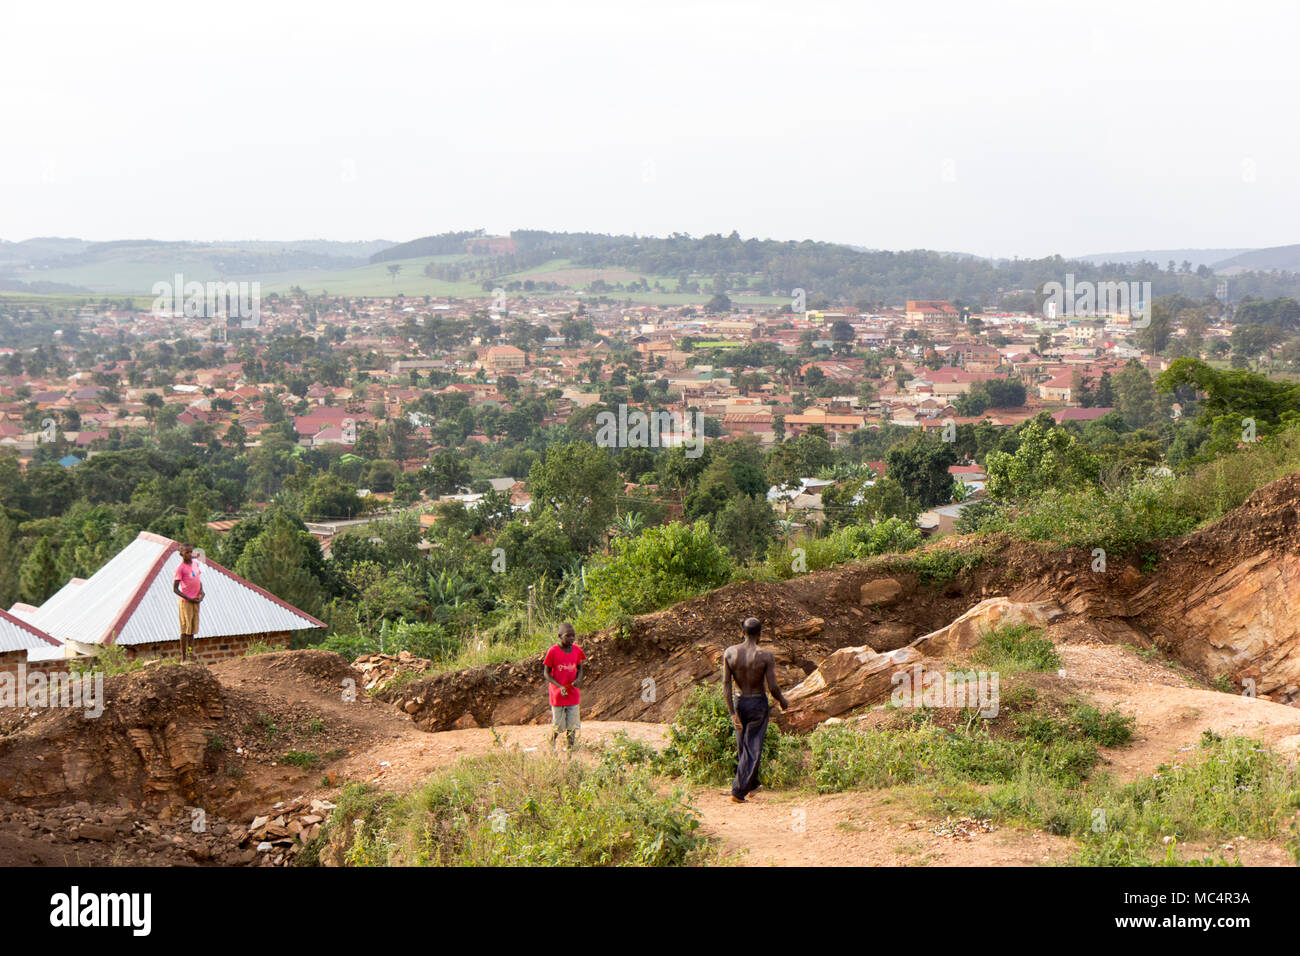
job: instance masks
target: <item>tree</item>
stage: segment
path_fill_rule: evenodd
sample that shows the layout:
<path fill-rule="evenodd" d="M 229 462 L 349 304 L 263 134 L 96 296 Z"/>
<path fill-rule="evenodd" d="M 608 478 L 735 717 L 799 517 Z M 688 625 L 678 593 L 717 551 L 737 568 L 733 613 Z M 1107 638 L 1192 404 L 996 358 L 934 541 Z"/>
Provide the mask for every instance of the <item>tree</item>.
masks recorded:
<path fill-rule="evenodd" d="M 764 555 L 773 533 L 775 514 L 764 495 L 735 495 L 716 515 L 713 528 L 716 537 L 738 560 L 747 563 L 757 556 Z"/>
<path fill-rule="evenodd" d="M 818 471 L 832 463 L 834 457 L 828 441 L 823 437 L 808 432 L 778 445 L 772 453 L 768 467 L 768 476 L 771 484 L 780 486 L 794 484 L 801 478 L 815 476 Z"/>
<path fill-rule="evenodd" d="M 223 439 L 227 446 L 231 447 L 237 452 L 242 452 L 247 441 L 247 431 L 236 420 L 228 428 Z"/>
<path fill-rule="evenodd" d="M 901 486 L 908 498 L 915 500 L 925 509 L 951 502 L 953 478 L 948 469 L 958 461 L 954 443 L 943 441 L 934 436 L 918 433 L 910 439 L 890 450 L 886 457 L 887 475 Z"/>
<path fill-rule="evenodd" d="M 1115 377 L 1116 408 L 1130 427 L 1141 427 L 1155 422 L 1158 417 L 1158 410 L 1155 391 L 1148 370 L 1136 359 L 1130 359 Z"/>
<path fill-rule="evenodd" d="M 577 441 L 548 447 L 544 457 L 533 464 L 527 479 L 533 508 L 553 511 L 574 550 L 584 554 L 601 542 L 615 512 L 615 499 L 621 487 L 618 471 L 612 458 L 591 442 Z"/>
<path fill-rule="evenodd" d="M 21 568 L 23 563 L 24 549 L 18 536 L 17 525 L 0 508 L 0 607 L 8 608 L 21 598 Z"/>
<path fill-rule="evenodd" d="M 284 513 L 277 513 L 270 520 L 263 531 L 248 543 L 235 566 L 236 573 L 299 609 L 314 615 L 320 612 L 324 594 L 323 582 L 312 571 L 313 557 L 308 541 L 315 543 L 309 532 L 298 529 Z"/>
<path fill-rule="evenodd" d="M 1197 359 L 1185 357 L 1176 360 L 1156 379 L 1156 387 L 1162 392 L 1170 392 L 1183 387 L 1191 387 L 1203 394 L 1198 422 L 1206 426 L 1214 419 L 1229 415 L 1238 422 L 1244 418 L 1253 418 L 1259 425 L 1280 423 L 1288 413 L 1300 413 L 1300 384 L 1278 381 L 1241 369 L 1222 372 Z"/>
<path fill-rule="evenodd" d="M 48 537 L 42 536 L 22 564 L 20 570 L 20 590 L 24 601 L 36 605 L 43 604 L 61 585 L 53 548 Z"/>
<path fill-rule="evenodd" d="M 990 495 L 999 499 L 1010 500 L 1030 498 L 1050 489 L 1071 490 L 1096 483 L 1100 468 L 1097 460 L 1082 443 L 1066 430 L 1035 419 L 1024 426 L 1019 435 L 1019 446 L 1014 453 L 995 451 L 989 453 L 986 460 L 987 486 Z"/>

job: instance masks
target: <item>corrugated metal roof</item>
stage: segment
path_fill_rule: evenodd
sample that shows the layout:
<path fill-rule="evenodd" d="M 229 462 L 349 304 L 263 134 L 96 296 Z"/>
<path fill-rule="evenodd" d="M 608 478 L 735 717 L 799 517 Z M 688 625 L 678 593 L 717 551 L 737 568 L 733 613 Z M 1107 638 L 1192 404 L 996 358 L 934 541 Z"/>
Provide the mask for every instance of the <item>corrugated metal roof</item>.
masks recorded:
<path fill-rule="evenodd" d="M 31 622 L 60 641 L 73 640 L 90 643 L 144 644 L 178 640 L 178 599 L 171 586 L 180 558 L 177 541 L 144 531 L 130 544 L 81 585 L 70 582 L 31 616 Z M 310 629 L 325 626 L 321 622 L 209 560 L 200 560 L 200 577 L 205 593 L 197 638 L 244 635 Z"/>
<path fill-rule="evenodd" d="M 29 658 L 42 659 L 63 656 L 62 645 L 47 633 L 10 613 L 0 609 L 0 653 L 27 649 Z"/>

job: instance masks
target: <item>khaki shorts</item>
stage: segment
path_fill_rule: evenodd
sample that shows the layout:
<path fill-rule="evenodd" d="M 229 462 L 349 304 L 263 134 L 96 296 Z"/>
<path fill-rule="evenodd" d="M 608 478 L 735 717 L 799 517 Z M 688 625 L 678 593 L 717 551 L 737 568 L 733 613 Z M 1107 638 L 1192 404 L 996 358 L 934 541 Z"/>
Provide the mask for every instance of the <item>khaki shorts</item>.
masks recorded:
<path fill-rule="evenodd" d="M 196 634 L 199 626 L 199 605 L 181 597 L 179 601 L 179 629 L 181 634 L 192 636 Z"/>
<path fill-rule="evenodd" d="M 561 706 L 551 705 L 553 727 L 556 732 L 575 732 L 580 728 L 579 715 L 579 704 Z"/>

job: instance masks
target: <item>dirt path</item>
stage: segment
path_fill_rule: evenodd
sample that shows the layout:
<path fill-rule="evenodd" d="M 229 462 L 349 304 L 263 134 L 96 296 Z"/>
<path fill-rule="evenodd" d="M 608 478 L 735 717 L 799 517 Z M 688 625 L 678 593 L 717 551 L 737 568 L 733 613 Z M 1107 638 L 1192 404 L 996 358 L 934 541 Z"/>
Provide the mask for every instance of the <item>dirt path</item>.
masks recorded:
<path fill-rule="evenodd" d="M 1161 663 L 1148 661 L 1132 648 L 1114 645 L 1080 644 L 1059 646 L 1066 677 L 1055 678 L 1061 685 L 1091 699 L 1100 707 L 1114 707 L 1136 718 L 1135 741 L 1127 747 L 1104 750 L 1109 767 L 1121 781 L 1152 774 L 1161 763 L 1179 762 L 1198 747 L 1203 733 L 1208 730 L 1221 736 L 1239 735 L 1261 739 L 1281 754 L 1294 758 L 1300 748 L 1300 709 L 1282 704 L 1195 687 L 1180 672 Z"/>
<path fill-rule="evenodd" d="M 734 854 L 738 864 L 754 866 L 1025 866 L 1064 862 L 1074 851 L 1074 844 L 1066 839 L 1023 829 L 999 828 L 989 833 L 967 827 L 969 837 L 957 832 L 945 836 L 935 831 L 945 820 L 916 816 L 897 796 L 884 790 L 826 795 L 758 792 L 742 805 L 731 803 L 729 792 L 718 789 L 702 789 L 696 792 L 696 804 L 704 820 L 704 831 L 720 840 L 725 853 Z"/>

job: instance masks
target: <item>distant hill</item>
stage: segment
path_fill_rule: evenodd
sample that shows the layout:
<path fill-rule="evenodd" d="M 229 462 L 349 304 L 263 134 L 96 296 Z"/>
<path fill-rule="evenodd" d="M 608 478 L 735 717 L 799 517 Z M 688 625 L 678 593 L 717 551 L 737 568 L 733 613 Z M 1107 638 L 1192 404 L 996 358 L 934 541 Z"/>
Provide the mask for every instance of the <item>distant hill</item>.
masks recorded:
<path fill-rule="evenodd" d="M 1216 271 L 1226 274 L 1233 274 L 1243 271 L 1269 271 L 1276 270 L 1300 272 L 1300 244 L 1251 250 L 1228 257 L 1214 264 Z"/>
<path fill-rule="evenodd" d="M 1237 248 L 1238 249 L 1174 249 L 1115 252 L 1077 256 L 1077 260 L 1084 261 L 1097 265 L 1108 263 L 1125 263 L 1152 262 L 1163 268 L 1172 259 L 1180 268 L 1185 261 L 1190 262 L 1193 270 L 1202 264 L 1214 268 L 1221 260 L 1250 253 L 1254 250 Z"/>
<path fill-rule="evenodd" d="M 148 292 L 156 282 L 167 281 L 178 272 L 189 280 L 212 281 L 232 279 L 285 282 L 308 281 L 313 274 L 351 270 L 368 264 L 370 257 L 396 244 L 386 240 L 343 242 L 318 240 L 194 242 L 146 240 L 121 240 L 105 242 L 49 238 L 0 243 L 0 283 L 7 289 L 34 291 L 39 289 L 107 294 Z"/>

